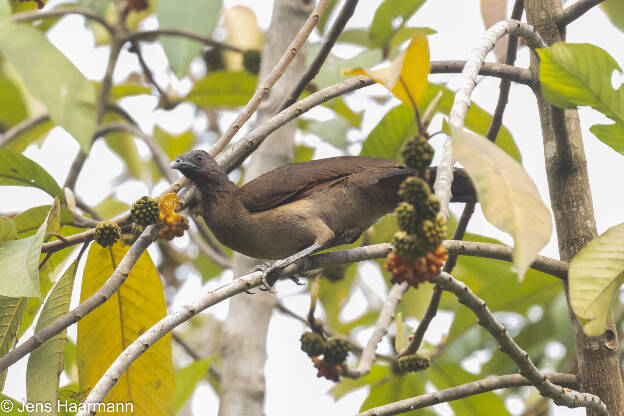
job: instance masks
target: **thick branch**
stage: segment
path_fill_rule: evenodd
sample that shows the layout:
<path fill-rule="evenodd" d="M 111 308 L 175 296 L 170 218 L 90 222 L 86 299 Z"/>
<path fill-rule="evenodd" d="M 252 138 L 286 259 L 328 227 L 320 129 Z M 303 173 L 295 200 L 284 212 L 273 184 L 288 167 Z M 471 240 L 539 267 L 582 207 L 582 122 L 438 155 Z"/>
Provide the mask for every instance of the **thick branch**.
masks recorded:
<path fill-rule="evenodd" d="M 470 308 L 477 317 L 477 323 L 488 331 L 496 340 L 501 351 L 509 356 L 518 367 L 521 374 L 538 390 L 541 395 L 552 398 L 555 404 L 572 408 L 585 407 L 594 411 L 598 414 L 607 415 L 606 405 L 597 396 L 587 393 L 576 393 L 568 392 L 565 388 L 556 386 L 546 378 L 544 374 L 539 371 L 526 352 L 517 345 L 504 326 L 498 322 L 483 300 L 477 297 L 466 285 L 444 272 L 434 278 L 433 282 L 440 285 L 443 289 L 451 292 L 457 296 L 459 302 Z"/>
<path fill-rule="evenodd" d="M 471 396 L 505 388 L 527 386 L 532 385 L 526 378 L 519 374 L 509 374 L 480 380 L 468 383 L 431 393 L 373 408 L 360 413 L 356 416 L 386 416 L 395 415 L 422 408 L 432 406 L 437 404 L 456 400 Z M 563 387 L 576 388 L 577 384 L 576 376 L 571 374 L 553 373 L 545 373 L 544 376 L 551 382 Z"/>
<path fill-rule="evenodd" d="M 604 1 L 605 0 L 579 0 L 574 3 L 568 7 L 560 11 L 556 16 L 556 21 L 558 26 L 562 31 L 566 26 L 582 16 L 584 14 L 592 8 Z"/>

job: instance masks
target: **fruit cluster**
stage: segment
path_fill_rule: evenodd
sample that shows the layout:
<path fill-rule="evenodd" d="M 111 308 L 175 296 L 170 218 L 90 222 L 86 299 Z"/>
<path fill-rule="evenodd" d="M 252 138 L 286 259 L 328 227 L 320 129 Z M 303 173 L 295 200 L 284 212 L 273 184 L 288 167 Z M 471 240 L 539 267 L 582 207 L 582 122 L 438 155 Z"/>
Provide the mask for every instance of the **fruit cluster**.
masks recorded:
<path fill-rule="evenodd" d="M 177 193 L 168 193 L 159 200 L 159 205 L 160 213 L 157 223 L 161 228 L 159 235 L 159 237 L 167 240 L 171 240 L 175 237 L 179 237 L 183 235 L 185 230 L 189 228 L 188 219 L 184 216 L 177 213 L 176 211 L 179 205 L 179 199 Z"/>
<path fill-rule="evenodd" d="M 406 179 L 399 188 L 398 195 L 402 201 L 398 205 L 395 211 L 400 231 L 395 234 L 392 242 L 394 249 L 388 256 L 386 267 L 393 275 L 393 283 L 407 281 L 410 286 L 417 287 L 419 283 L 430 280 L 439 273 L 447 257 L 446 249 L 441 245 L 446 237 L 446 218 L 439 213 L 440 203 L 438 199 L 431 191 L 428 183 L 420 177 L 413 176 Z M 406 164 L 419 172 L 421 176 L 425 175 L 425 170 L 431 162 L 433 155 L 433 149 L 425 137 L 419 136 L 408 141 L 401 151 Z"/>
<path fill-rule="evenodd" d="M 408 372 L 415 372 L 424 370 L 429 367 L 431 362 L 430 358 L 422 355 L 416 354 L 412 354 L 401 357 L 394 361 L 392 367 L 394 372 L 398 374 L 402 374 Z"/>
<path fill-rule="evenodd" d="M 119 226 L 114 222 L 110 221 L 102 221 L 96 226 L 94 238 L 95 242 L 96 242 L 103 247 L 107 247 L 111 246 L 120 238 L 121 234 L 121 230 Z"/>
<path fill-rule="evenodd" d="M 160 214 L 159 203 L 147 196 L 144 196 L 134 202 L 131 208 L 131 214 L 133 222 L 138 225 L 145 227 L 154 224 L 158 221 Z"/>
<path fill-rule="evenodd" d="M 314 332 L 307 331 L 300 336 L 301 348 L 312 360 L 315 366 L 318 370 L 317 377 L 324 377 L 330 380 L 337 382 L 342 374 L 342 364 L 345 360 L 350 349 L 350 344 L 348 340 L 340 336 L 332 336 L 326 340 L 321 334 Z M 318 358 L 322 354 L 324 358 Z"/>
<path fill-rule="evenodd" d="M 425 137 L 418 135 L 405 143 L 401 151 L 404 161 L 407 166 L 422 172 L 429 166 L 433 158 L 434 150 Z"/>

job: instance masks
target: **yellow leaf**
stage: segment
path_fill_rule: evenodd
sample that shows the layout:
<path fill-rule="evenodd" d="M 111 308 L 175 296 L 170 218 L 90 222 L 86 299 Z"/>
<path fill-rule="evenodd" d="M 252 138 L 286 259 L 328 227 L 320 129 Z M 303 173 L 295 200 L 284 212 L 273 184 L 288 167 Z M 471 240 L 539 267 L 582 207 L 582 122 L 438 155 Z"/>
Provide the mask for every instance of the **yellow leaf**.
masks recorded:
<path fill-rule="evenodd" d="M 77 356 L 80 390 L 91 389 L 118 355 L 141 334 L 166 315 L 166 305 L 163 288 L 159 275 L 148 253 L 144 252 L 141 256 L 121 287 L 111 298 L 84 318 L 78 323 L 77 346 Z M 174 371 L 172 359 L 170 334 L 167 334 L 133 362 L 105 398 L 104 403 L 133 403 L 133 416 L 154 416 L 163 415 L 170 416 L 174 414 Z M 126 253 L 128 247 L 118 243 L 109 248 L 103 248 L 96 244 L 91 245 L 83 276 L 81 295 L 81 303 L 99 289 Z M 107 415 L 129 415 L 120 410 L 119 412 L 106 412 Z"/>
<path fill-rule="evenodd" d="M 227 43 L 245 50 L 253 49 L 258 50 L 262 50 L 262 31 L 259 26 L 253 10 L 246 6 L 238 5 L 225 9 L 224 14 L 224 25 L 228 34 L 226 40 Z M 224 51 L 223 56 L 227 69 L 233 71 L 240 71 L 244 69 L 243 62 L 243 54 L 230 51 Z"/>
<path fill-rule="evenodd" d="M 411 107 L 419 105 L 425 92 L 428 83 L 427 76 L 430 71 L 430 57 L 427 37 L 422 33 L 412 38 L 407 49 L 400 54 L 393 60 L 389 66 L 375 70 L 360 68 L 342 71 L 346 75 L 366 75 L 387 88 L 398 98 L 405 104 Z"/>

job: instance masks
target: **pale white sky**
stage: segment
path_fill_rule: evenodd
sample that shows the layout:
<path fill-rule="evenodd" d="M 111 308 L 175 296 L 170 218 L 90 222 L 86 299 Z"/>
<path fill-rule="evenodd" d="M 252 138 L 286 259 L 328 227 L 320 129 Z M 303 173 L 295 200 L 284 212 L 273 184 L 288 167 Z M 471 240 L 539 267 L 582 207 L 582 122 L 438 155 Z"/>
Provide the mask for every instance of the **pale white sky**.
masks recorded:
<path fill-rule="evenodd" d="M 315 378 L 316 372 L 309 360 L 298 348 L 298 339 L 303 328 L 301 324 L 276 313 L 269 329 L 268 345 L 266 413 L 270 415 L 314 415 L 324 412 L 339 415 L 355 413 L 366 396 L 366 390 L 356 391 L 335 402 L 326 393 L 332 385 L 330 381 Z M 412 26 L 426 26 L 436 29 L 438 33 L 430 37 L 431 58 L 435 60 L 465 59 L 471 49 L 477 45 L 484 30 L 479 11 L 479 0 L 429 0 L 408 24 Z M 613 180 L 624 176 L 624 165 L 622 156 L 601 143 L 588 130 L 592 124 L 608 122 L 606 118 L 591 109 L 580 109 L 581 118 L 597 222 L 599 232 L 622 222 L 623 195 L 612 188 Z M 550 205 L 544 169 L 543 151 L 535 98 L 526 86 L 513 86 L 503 124 L 510 129 L 522 154 L 524 166 L 536 183 L 545 202 Z M 101 140 L 95 143 L 77 186 L 77 192 L 87 203 L 96 204 L 115 189 L 115 196 L 129 203 L 150 191 L 143 183 L 133 180 L 119 186 L 114 180 L 122 171 L 123 165 Z M 49 38 L 90 79 L 102 79 L 108 50 L 94 47 L 93 35 L 85 30 L 82 17 L 69 16 L 49 31 Z M 620 64 L 624 64 L 624 49 L 620 47 L 623 34 L 613 27 L 600 10 L 596 8 L 568 27 L 568 41 L 592 43 L 606 49 Z M 181 105 L 172 111 L 154 111 L 156 99 L 142 97 L 123 100 L 122 104 L 140 123 L 144 131 L 150 132 L 155 122 L 173 132 L 181 132 L 193 124 L 194 111 L 192 105 Z M 78 147 L 75 141 L 60 129 L 55 129 L 41 149 L 32 144 L 24 153 L 49 171 L 59 184 L 63 183 Z M 50 202 L 50 198 L 37 189 L 0 187 L 1 212 L 20 210 Z M 366 94 L 387 94 L 381 87 L 373 87 L 365 91 L 352 94 L 348 101 L 356 109 L 366 109 L 362 131 L 351 131 L 350 136 L 364 139 L 388 109 L 363 98 Z M 144 44 L 143 51 L 161 86 L 170 80 L 166 74 L 166 60 L 161 47 L 154 44 Z M 193 400 L 194 414 L 216 414 L 218 402 L 208 384 L 204 383 L 196 391 Z M 499 80 L 484 78 L 476 89 L 473 99 L 488 110 L 493 111 L 497 98 Z M 24 383 L 26 359 L 9 369 L 5 393 L 19 400 L 25 396 Z M 173 305 L 189 302 L 199 291 L 215 286 L 232 275 L 227 272 L 222 278 L 211 281 L 202 289 L 198 276 L 188 277 Z M 241 4 L 251 7 L 257 15 L 260 26 L 265 29 L 270 21 L 272 1 L 224 0 L 225 7 Z M 308 297 L 294 294 L 297 289 L 287 284 L 279 286 L 279 295 L 286 305 L 304 315 L 308 304 Z M 361 1 L 350 23 L 350 27 L 364 27 L 369 25 L 379 0 Z M 470 231 L 495 237 L 511 244 L 511 239 L 491 226 L 478 210 L 469 227 Z M 115 74 L 115 80 L 119 81 L 138 68 L 133 54 L 123 51 Z M 442 314 L 435 319 L 430 336 L 432 342 L 448 329 L 450 315 Z M 363 295 L 357 292 L 345 311 L 345 316 L 356 316 L 362 312 Z M 223 319 L 227 311 L 227 301 L 210 309 L 209 313 Z M 551 241 L 541 254 L 558 258 L 554 232 Z M 517 65 L 528 66 L 529 51 L 525 47 L 519 52 Z M 317 156 L 330 156 L 336 153 L 330 145 L 321 144 Z M 373 272 L 370 285 L 383 296 L 385 289 Z M 438 75 L 429 77 L 433 81 L 450 81 L 450 88 L 454 87 L 453 76 Z M 573 411 L 559 407 L 555 414 L 562 415 L 585 414 L 582 410 Z M 173 81 L 175 88 L 184 91 L 189 88 L 189 80 Z M 137 142 L 143 158 L 149 158 L 149 152 L 142 143 Z M 337 52 L 345 56 L 353 53 L 353 48 L 340 48 Z M 443 414 L 451 414 L 447 404 L 435 407 Z M 146 22 L 146 27 L 155 27 L 158 22 L 153 18 Z M 432 140 L 437 149 L 441 146 L 441 135 Z M 300 138 L 309 143 L 318 144 L 318 140 L 311 137 Z M 321 111 L 311 113 L 321 119 L 327 115 Z M 364 344 L 369 333 L 365 331 L 359 338 Z M 431 126 L 435 129 L 441 125 L 441 116 Z M 614 85 L 619 85 L 623 80 L 614 75 Z M 517 402 L 512 407 L 518 412 L 523 410 Z M 161 182 L 152 193 L 165 186 Z M 75 330 L 69 330 L 70 337 L 75 335 Z M 232 118 L 224 118 L 225 125 Z"/>

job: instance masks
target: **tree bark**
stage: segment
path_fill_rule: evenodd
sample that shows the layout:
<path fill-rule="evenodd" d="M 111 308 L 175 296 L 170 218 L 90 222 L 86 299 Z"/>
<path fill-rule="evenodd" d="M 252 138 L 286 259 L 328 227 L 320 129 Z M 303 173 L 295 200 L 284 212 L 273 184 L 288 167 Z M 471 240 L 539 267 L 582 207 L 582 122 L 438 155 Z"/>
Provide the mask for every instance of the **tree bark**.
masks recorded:
<path fill-rule="evenodd" d="M 264 370 L 266 358 L 266 343 L 267 331 L 273 308 L 276 301 L 275 296 L 266 292 L 259 292 L 253 295 L 242 295 L 233 297 L 230 301 L 229 311 L 225 322 L 221 353 L 223 360 L 221 382 L 219 416 L 263 416 L 265 387 Z M 259 76 L 260 81 L 269 73 L 308 17 L 315 3 L 309 0 L 275 0 L 271 24 L 266 34 Z M 249 181 L 259 175 L 291 161 L 293 156 L 296 125 L 294 121 L 284 126 L 268 137 L 253 155 L 245 175 L 245 181 Z M 268 97 L 260 106 L 257 116 L 260 122 L 272 116 L 305 69 L 305 54 L 300 52 L 273 88 Z M 239 276 L 248 272 L 259 261 L 236 253 L 234 257 L 234 275 Z"/>
<path fill-rule="evenodd" d="M 596 227 L 578 114 L 577 110 L 562 110 L 547 103 L 538 87 L 536 91 L 543 137 L 546 168 L 551 203 L 555 220 L 561 260 L 568 261 L 596 236 Z M 569 306 L 570 315 L 574 334 L 581 391 L 597 394 L 607 406 L 610 415 L 624 415 L 624 391 L 618 357 L 618 344 L 616 330 L 611 319 L 605 333 L 599 337 L 587 337 Z M 525 0 L 527 18 L 527 22 L 535 27 L 548 45 L 565 40 L 565 32 L 559 29 L 554 17 L 562 9 L 561 0 Z M 538 73 L 538 61 L 534 53 L 531 58 L 531 71 L 536 77 Z"/>

